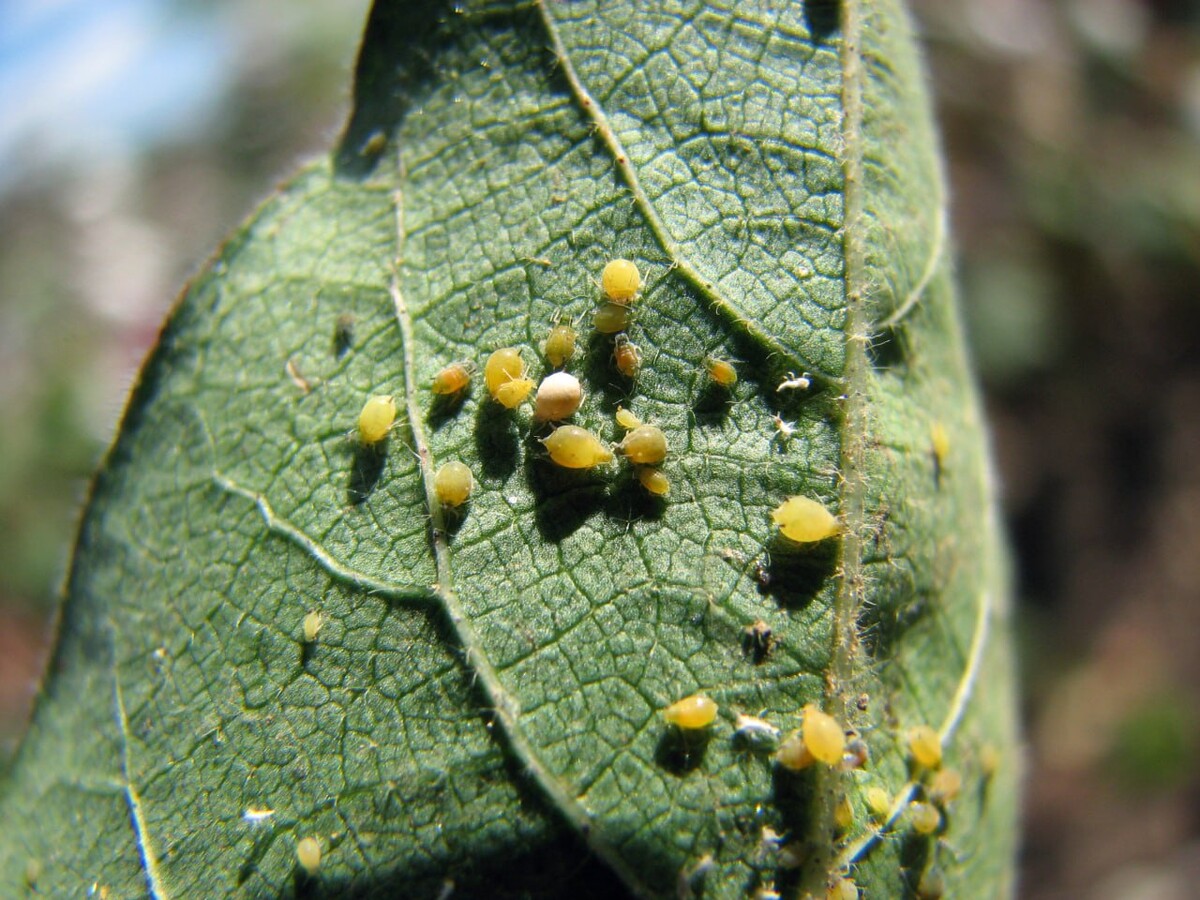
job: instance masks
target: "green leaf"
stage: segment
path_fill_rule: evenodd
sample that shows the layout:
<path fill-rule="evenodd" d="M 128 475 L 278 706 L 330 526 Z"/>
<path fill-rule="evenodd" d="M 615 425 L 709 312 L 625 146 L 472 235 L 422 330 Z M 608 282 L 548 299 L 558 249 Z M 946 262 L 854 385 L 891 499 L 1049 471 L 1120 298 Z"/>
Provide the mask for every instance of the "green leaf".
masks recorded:
<path fill-rule="evenodd" d="M 233 895 L 671 896 L 703 885 L 706 897 L 741 897 L 759 888 L 822 895 L 830 879 L 849 873 L 870 897 L 910 895 L 940 880 L 952 896 L 1002 896 L 1010 890 L 1016 768 L 1006 586 L 977 399 L 965 362 L 948 269 L 942 184 L 921 74 L 905 18 L 894 3 L 693 3 L 377 3 L 359 61 L 354 112 L 340 146 L 273 196 L 186 291 L 144 371 L 82 521 L 51 672 L 0 807 L 17 832 L 0 853 L 0 895 Z M 539 377 L 541 340 L 559 316 L 582 320 L 583 352 L 572 365 L 588 392 L 576 421 L 613 440 L 619 403 L 667 432 L 670 497 L 651 499 L 624 462 L 581 474 L 548 461 L 528 409 L 506 412 L 478 384 L 462 402 L 435 402 L 427 386 L 440 367 L 516 344 Z M 870 746 L 866 768 L 787 771 L 733 739 L 735 715 L 757 715 L 790 732 L 807 702 L 823 707 Z M 589 333 L 601 267 L 616 256 L 636 260 L 646 280 L 630 333 L 645 359 L 635 382 L 614 370 L 611 338 Z M 927 777 L 910 770 L 904 732 L 924 722 L 940 730 L 947 762 L 965 777 L 939 839 L 916 835 L 903 811 Z M 838 538 L 798 549 L 776 534 L 769 512 L 798 493 L 841 513 Z M 356 446 L 349 434 L 371 394 L 396 394 L 401 418 L 382 454 Z M 439 511 L 431 485 L 435 466 L 455 458 L 471 465 L 479 485 L 461 514 Z M 660 709 L 698 691 L 721 704 L 706 738 L 686 738 L 666 726 Z M 729 393 L 707 383 L 706 357 L 735 359 L 741 379 Z M 324 851 L 318 874 L 301 874 L 294 846 L 313 835 Z M 864 804 L 872 786 L 894 797 L 894 814 L 876 824 Z M 773 632 L 769 652 L 746 647 L 746 630 L 763 621 Z M 846 797 L 855 820 L 838 835 L 834 815 Z M 315 610 L 324 627 L 306 644 L 303 619 Z M 807 371 L 811 386 L 780 387 Z"/>

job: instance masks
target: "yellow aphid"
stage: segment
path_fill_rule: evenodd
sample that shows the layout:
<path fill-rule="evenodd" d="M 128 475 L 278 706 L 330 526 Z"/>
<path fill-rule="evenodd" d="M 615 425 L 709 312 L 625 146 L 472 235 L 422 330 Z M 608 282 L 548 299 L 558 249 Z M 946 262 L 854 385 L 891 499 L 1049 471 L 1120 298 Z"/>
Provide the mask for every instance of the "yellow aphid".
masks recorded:
<path fill-rule="evenodd" d="M 498 400 L 497 393 L 507 383 L 525 378 L 525 364 L 517 348 L 510 347 L 499 349 L 493 352 L 486 361 L 484 371 L 485 382 L 490 395 Z"/>
<path fill-rule="evenodd" d="M 713 700 L 700 694 L 696 694 L 675 702 L 663 710 L 663 715 L 667 722 L 681 729 L 688 730 L 695 730 L 705 728 L 712 724 L 716 717 L 718 710 L 718 706 Z"/>
<path fill-rule="evenodd" d="M 946 427 L 939 421 L 932 424 L 930 430 L 930 437 L 933 454 L 938 465 L 943 467 L 950 450 L 950 439 Z"/>
<path fill-rule="evenodd" d="M 627 430 L 635 429 L 643 424 L 641 420 L 631 411 L 619 406 L 618 407 L 615 414 L 616 423 L 621 427 Z"/>
<path fill-rule="evenodd" d="M 854 810 L 848 796 L 843 796 L 835 808 L 834 813 L 834 821 L 838 828 L 844 831 L 854 822 Z"/>
<path fill-rule="evenodd" d="M 639 482 L 645 490 L 656 496 L 668 496 L 670 488 L 669 479 L 661 470 L 653 467 L 638 467 L 636 472 Z"/>
<path fill-rule="evenodd" d="M 627 304 L 633 301 L 641 287 L 641 281 L 640 274 L 635 264 L 631 261 L 623 259 L 614 259 L 607 263 L 603 270 L 601 278 L 601 286 L 608 299 L 614 303 L 621 304 Z"/>
<path fill-rule="evenodd" d="M 641 365 L 641 355 L 640 350 L 624 333 L 617 335 L 614 345 L 614 358 L 617 369 L 626 377 L 633 378 L 637 375 Z"/>
<path fill-rule="evenodd" d="M 955 769 L 942 769 L 937 772 L 930 781 L 927 789 L 930 799 L 939 806 L 945 806 L 955 800 L 962 788 L 962 775 Z"/>
<path fill-rule="evenodd" d="M 460 361 L 452 363 L 441 369 L 434 377 L 432 384 L 432 392 L 436 395 L 451 395 L 459 393 L 469 386 L 472 375 L 472 369 L 469 363 Z"/>
<path fill-rule="evenodd" d="M 909 805 L 909 815 L 912 826 L 918 833 L 925 835 L 933 834 L 941 825 L 942 819 L 941 814 L 937 808 L 931 804 L 922 802 L 914 802 Z"/>
<path fill-rule="evenodd" d="M 574 425 L 564 425 L 556 428 L 543 442 L 553 461 L 562 467 L 576 469 L 587 469 L 611 461 L 614 456 L 607 446 L 588 430 Z"/>
<path fill-rule="evenodd" d="M 497 402 L 509 409 L 514 409 L 528 398 L 535 385 L 534 380 L 527 378 L 520 378 L 502 384 L 497 390 L 494 397 Z"/>
<path fill-rule="evenodd" d="M 299 841 L 296 846 L 296 857 L 299 864 L 309 876 L 315 876 L 320 868 L 322 852 L 319 841 L 314 837 L 309 836 Z"/>
<path fill-rule="evenodd" d="M 650 425 L 642 425 L 629 432 L 617 447 L 631 462 L 638 464 L 656 464 L 662 462 L 669 450 L 664 432 L 656 426 Z"/>
<path fill-rule="evenodd" d="M 845 744 L 845 736 L 842 728 L 833 717 L 822 711 L 814 704 L 807 704 L 803 711 L 802 733 L 805 745 L 814 758 L 828 765 L 836 765 L 841 762 Z"/>
<path fill-rule="evenodd" d="M 789 498 L 772 512 L 772 519 L 786 538 L 798 543 L 809 543 L 824 540 L 836 534 L 839 529 L 838 520 L 820 502 L 803 496 L 794 496 Z"/>
<path fill-rule="evenodd" d="M 921 725 L 909 729 L 907 736 L 908 746 L 913 759 L 918 766 L 929 769 L 937 769 L 942 763 L 942 748 L 940 739 L 936 731 L 928 725 Z"/>
<path fill-rule="evenodd" d="M 711 380 L 721 387 L 732 388 L 738 381 L 737 371 L 731 363 L 721 359 L 711 358 L 706 361 L 706 367 Z"/>
<path fill-rule="evenodd" d="M 360 413 L 357 426 L 359 438 L 363 444 L 372 445 L 384 439 L 395 422 L 396 414 L 396 405 L 392 395 L 378 395 L 370 398 L 364 405 Z"/>
<path fill-rule="evenodd" d="M 314 643 L 324 623 L 321 613 L 317 611 L 311 611 L 303 618 L 303 632 L 305 643 Z"/>
<path fill-rule="evenodd" d="M 801 771 L 814 764 L 815 759 L 809 750 L 800 732 L 794 732 L 782 742 L 776 754 L 776 761 L 783 767 L 792 771 Z"/>
<path fill-rule="evenodd" d="M 440 503 L 448 507 L 458 507 L 467 501 L 474 487 L 474 479 L 471 471 L 464 463 L 457 461 L 452 461 L 444 464 L 436 472 L 434 478 L 434 489 Z"/>
<path fill-rule="evenodd" d="M 1000 756 L 999 752 L 993 744 L 984 744 L 979 751 L 979 762 L 981 771 L 985 778 L 990 778 L 994 776 L 1000 765 Z"/>
<path fill-rule="evenodd" d="M 829 887 L 826 894 L 826 900 L 858 900 L 860 894 L 856 885 L 850 878 L 839 878 L 834 884 Z"/>
<path fill-rule="evenodd" d="M 552 327 L 545 343 L 544 352 L 547 359 L 555 368 L 561 367 L 573 357 L 576 351 L 576 333 L 570 324 L 560 323 Z"/>
<path fill-rule="evenodd" d="M 890 813 L 891 807 L 891 798 L 887 791 L 877 786 L 868 789 L 865 795 L 865 802 L 873 817 L 881 821 L 886 819 Z"/>
<path fill-rule="evenodd" d="M 628 307 L 612 303 L 603 303 L 596 311 L 593 317 L 593 323 L 596 330 L 604 334 L 614 334 L 624 331 L 628 326 L 630 319 L 630 312 Z"/>
<path fill-rule="evenodd" d="M 554 372 L 545 378 L 538 388 L 536 396 L 534 418 L 539 421 L 558 421 L 569 417 L 578 410 L 583 398 L 583 392 L 579 380 L 574 376 L 565 372 Z"/>

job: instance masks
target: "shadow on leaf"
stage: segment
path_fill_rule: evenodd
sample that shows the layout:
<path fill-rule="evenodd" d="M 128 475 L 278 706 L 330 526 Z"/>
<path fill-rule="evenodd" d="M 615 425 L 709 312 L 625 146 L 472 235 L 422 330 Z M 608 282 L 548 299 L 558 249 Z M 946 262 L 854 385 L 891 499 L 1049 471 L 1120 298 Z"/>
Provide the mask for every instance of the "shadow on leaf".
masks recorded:
<path fill-rule="evenodd" d="M 385 467 L 388 451 L 388 442 L 386 438 L 372 445 L 356 444 L 353 451 L 347 493 L 349 503 L 357 506 L 366 501 L 375 489 Z"/>

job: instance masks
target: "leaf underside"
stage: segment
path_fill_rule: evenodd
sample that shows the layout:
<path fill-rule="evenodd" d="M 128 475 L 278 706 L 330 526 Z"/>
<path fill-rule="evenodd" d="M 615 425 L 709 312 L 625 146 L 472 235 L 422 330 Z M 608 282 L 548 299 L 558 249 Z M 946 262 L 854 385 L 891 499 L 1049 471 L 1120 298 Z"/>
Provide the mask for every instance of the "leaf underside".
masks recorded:
<path fill-rule="evenodd" d="M 977 401 L 966 368 L 946 260 L 941 174 L 908 21 L 894 3 L 807 3 L 376 3 L 359 60 L 354 112 L 340 146 L 273 195 L 187 290 L 143 373 L 81 525 L 53 666 L 0 805 L 17 834 L 0 853 L 0 894 L 151 896 L 671 896 L 742 897 L 760 888 L 815 893 L 846 872 L 871 896 L 903 896 L 940 877 L 951 896 L 1004 896 L 1010 889 L 1016 782 L 1006 597 Z M 650 498 L 624 463 L 582 474 L 548 461 L 527 408 L 510 414 L 478 385 L 460 401 L 435 402 L 427 387 L 441 366 L 521 345 L 535 378 L 548 370 L 538 348 L 558 318 L 580 321 L 581 353 L 570 365 L 588 392 L 575 421 L 612 440 L 619 403 L 667 432 L 670 497 Z M 865 769 L 787 774 L 731 739 L 738 712 L 796 729 L 804 703 L 818 703 L 869 744 Z M 930 723 L 965 782 L 938 840 L 909 830 L 903 802 L 923 795 L 908 766 L 905 729 Z M 614 256 L 636 260 L 645 281 L 630 331 L 645 360 L 635 381 L 614 369 L 611 338 L 590 333 L 599 270 Z M 774 536 L 769 511 L 799 493 L 841 512 L 841 537 L 800 550 Z M 401 419 L 381 451 L 364 450 L 348 436 L 366 397 L 395 394 Z M 660 709 L 696 691 L 716 699 L 721 713 L 706 737 L 684 738 L 664 725 Z M 432 500 L 432 470 L 454 458 L 469 464 L 479 484 L 467 508 L 445 515 Z M 729 393 L 708 383 L 705 358 L 734 359 L 741 379 Z M 308 835 L 321 841 L 323 862 L 313 878 L 296 868 L 295 843 Z M 864 805 L 867 788 L 887 789 L 897 812 L 880 827 Z M 761 619 L 774 634 L 769 654 L 746 653 L 745 630 Z M 766 828 L 801 850 L 802 865 L 786 867 Z M 306 645 L 302 621 L 313 610 L 323 617 L 318 639 Z M 833 813 L 845 796 L 855 821 L 838 834 Z M 777 390 L 804 371 L 810 388 Z M 796 427 L 784 440 L 773 416 Z"/>

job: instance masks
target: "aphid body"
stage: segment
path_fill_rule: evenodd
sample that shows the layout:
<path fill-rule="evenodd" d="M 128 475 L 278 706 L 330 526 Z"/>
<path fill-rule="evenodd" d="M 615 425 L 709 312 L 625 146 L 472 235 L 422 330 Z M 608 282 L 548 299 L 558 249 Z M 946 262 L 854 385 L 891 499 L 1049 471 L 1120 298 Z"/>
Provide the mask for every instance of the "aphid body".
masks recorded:
<path fill-rule="evenodd" d="M 845 736 L 841 727 L 833 717 L 822 711 L 814 704 L 807 704 L 803 711 L 802 729 L 784 741 L 776 755 L 777 760 L 782 767 L 798 772 L 817 762 L 832 766 L 841 762 L 845 744 Z"/>
<path fill-rule="evenodd" d="M 573 357 L 576 351 L 576 333 L 570 324 L 560 322 L 552 327 L 545 343 L 544 352 L 547 359 L 555 368 L 561 367 Z"/>
<path fill-rule="evenodd" d="M 700 694 L 695 694 L 678 701 L 665 708 L 662 713 L 668 723 L 684 730 L 699 730 L 707 727 L 714 722 L 718 711 L 718 705 L 711 699 Z"/>
<path fill-rule="evenodd" d="M 811 385 L 811 380 L 807 371 L 800 376 L 796 376 L 794 372 L 788 372 L 786 377 L 778 386 L 776 390 L 778 394 L 786 390 L 807 390 Z"/>
<path fill-rule="evenodd" d="M 925 835 L 933 834 L 940 827 L 942 820 L 941 814 L 937 808 L 931 804 L 917 801 L 909 804 L 909 815 L 912 826 L 918 833 Z"/>
<path fill-rule="evenodd" d="M 656 425 L 642 425 L 627 433 L 617 448 L 631 461 L 637 464 L 650 465 L 662 462 L 667 455 L 668 447 L 665 435 Z"/>
<path fill-rule="evenodd" d="M 837 519 L 818 501 L 802 496 L 794 496 L 789 498 L 772 512 L 772 519 L 786 538 L 797 543 L 811 543 L 827 539 L 838 532 L 839 526 Z"/>
<path fill-rule="evenodd" d="M 641 365 L 641 355 L 640 350 L 623 332 L 616 336 L 614 347 L 614 360 L 617 368 L 625 377 L 632 378 L 636 377 Z"/>
<path fill-rule="evenodd" d="M 619 405 L 614 416 L 617 424 L 625 430 L 631 430 L 637 428 L 643 424 L 639 417 L 631 411 L 624 408 Z"/>
<path fill-rule="evenodd" d="M 368 399 L 361 410 L 357 426 L 359 439 L 363 444 L 374 445 L 384 439 L 395 422 L 396 414 L 396 405 L 392 395 L 377 395 Z"/>
<path fill-rule="evenodd" d="M 583 392 L 579 380 L 574 376 L 565 372 L 554 372 L 545 378 L 538 388 L 536 396 L 534 418 L 539 421 L 558 421 L 569 417 L 578 410 L 583 398 Z"/>
<path fill-rule="evenodd" d="M 709 376 L 714 383 L 725 388 L 731 388 L 736 385 L 738 378 L 737 372 L 733 365 L 728 361 L 716 358 L 709 358 L 706 362 L 706 366 Z"/>
<path fill-rule="evenodd" d="M 458 507 L 468 500 L 474 486 L 474 479 L 471 471 L 466 465 L 459 461 L 451 461 L 442 465 L 434 475 L 434 491 L 440 503 L 447 507 Z"/>
<path fill-rule="evenodd" d="M 943 807 L 955 800 L 961 791 L 962 785 L 962 776 L 956 769 L 940 769 L 932 778 L 927 788 L 930 799 L 936 804 Z"/>
<path fill-rule="evenodd" d="M 860 894 L 856 884 L 849 878 L 839 878 L 834 884 L 829 887 L 826 894 L 826 900 L 858 900 Z"/>
<path fill-rule="evenodd" d="M 436 395 L 452 395 L 457 394 L 466 389 L 470 384 L 472 373 L 470 363 L 459 361 L 450 364 L 440 370 L 434 377 L 432 384 L 432 392 Z"/>
<path fill-rule="evenodd" d="M 562 467 L 576 469 L 587 469 L 611 461 L 613 457 L 612 451 L 591 432 L 578 426 L 564 425 L 556 428 L 543 442 L 553 461 Z"/>
<path fill-rule="evenodd" d="M 639 482 L 646 491 L 655 496 L 668 496 L 670 489 L 669 480 L 662 470 L 651 466 L 640 466 L 635 470 Z"/>
<path fill-rule="evenodd" d="M 607 263 L 602 271 L 601 286 L 604 293 L 612 303 L 623 304 L 629 304 L 634 300 L 641 286 L 640 274 L 635 264 L 631 261 L 624 259 L 614 259 Z"/>
<path fill-rule="evenodd" d="M 493 399 L 512 410 L 526 399 L 534 387 L 534 382 L 526 376 L 525 364 L 517 348 L 500 348 L 492 353 L 485 364 L 484 375 L 487 388 Z"/>
<path fill-rule="evenodd" d="M 937 421 L 932 424 L 930 430 L 931 447 L 938 467 L 944 467 L 946 459 L 950 451 L 950 440 L 948 432 L 943 422 Z"/>
<path fill-rule="evenodd" d="M 628 307 L 613 303 L 606 302 L 599 306 L 593 316 L 593 325 L 598 332 L 605 334 L 615 334 L 623 331 L 627 328 L 630 321 L 630 311 Z"/>
<path fill-rule="evenodd" d="M 929 769 L 937 769 L 942 763 L 942 748 L 940 739 L 936 731 L 928 725 L 921 725 L 909 729 L 907 737 L 909 749 L 913 759 L 918 766 Z"/>
<path fill-rule="evenodd" d="M 296 857 L 299 864 L 310 877 L 316 875 L 320 868 L 322 855 L 320 843 L 316 838 L 310 836 L 299 841 L 296 846 Z"/>
<path fill-rule="evenodd" d="M 887 791 L 880 787 L 875 786 L 868 789 L 865 795 L 865 802 L 873 817 L 880 821 L 885 820 L 890 813 L 891 805 L 891 798 Z"/>
<path fill-rule="evenodd" d="M 303 618 L 303 633 L 305 642 L 311 644 L 315 641 L 324 623 L 321 613 L 317 611 L 311 611 Z"/>
<path fill-rule="evenodd" d="M 837 827 L 843 831 L 849 828 L 854 820 L 854 811 L 848 795 L 843 795 L 834 810 L 834 820 Z"/>

